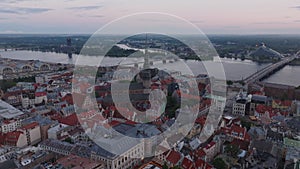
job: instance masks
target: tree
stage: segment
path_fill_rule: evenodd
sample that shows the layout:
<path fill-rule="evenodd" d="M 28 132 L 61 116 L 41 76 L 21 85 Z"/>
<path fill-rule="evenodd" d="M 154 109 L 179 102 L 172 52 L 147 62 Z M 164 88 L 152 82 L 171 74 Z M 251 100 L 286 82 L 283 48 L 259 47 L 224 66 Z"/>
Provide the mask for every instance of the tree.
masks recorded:
<path fill-rule="evenodd" d="M 246 127 L 248 131 L 251 127 L 252 125 L 252 123 L 244 119 L 241 119 L 241 123 L 242 127 Z"/>
<path fill-rule="evenodd" d="M 229 85 L 229 86 L 233 84 L 233 81 L 229 80 L 227 80 L 227 85 Z"/>
<path fill-rule="evenodd" d="M 164 166 L 163 164 L 162 169 L 168 169 L 168 167 L 166 163 L 164 163 Z"/>
<path fill-rule="evenodd" d="M 69 137 L 64 140 L 64 141 L 69 143 L 73 144 L 73 142 L 71 138 Z"/>
<path fill-rule="evenodd" d="M 0 80 L 0 87 L 5 93 L 7 90 L 8 89 L 16 85 L 16 84 L 17 83 L 12 80 Z"/>
<path fill-rule="evenodd" d="M 171 169 L 182 169 L 182 168 L 178 166 L 175 166 Z"/>
<path fill-rule="evenodd" d="M 225 148 L 225 152 L 230 155 L 230 156 L 235 157 L 238 155 L 239 151 L 239 147 L 235 145 L 229 144 L 231 145 L 227 145 Z"/>
<path fill-rule="evenodd" d="M 214 159 L 213 163 L 212 161 L 213 166 L 217 169 L 226 169 L 229 167 L 227 165 L 222 158 L 218 158 Z"/>
<path fill-rule="evenodd" d="M 173 118 L 175 117 L 175 113 L 178 108 L 180 108 L 180 106 L 177 102 L 176 99 L 171 96 L 167 96 L 167 100 L 166 111 L 166 116 L 169 118 Z"/>

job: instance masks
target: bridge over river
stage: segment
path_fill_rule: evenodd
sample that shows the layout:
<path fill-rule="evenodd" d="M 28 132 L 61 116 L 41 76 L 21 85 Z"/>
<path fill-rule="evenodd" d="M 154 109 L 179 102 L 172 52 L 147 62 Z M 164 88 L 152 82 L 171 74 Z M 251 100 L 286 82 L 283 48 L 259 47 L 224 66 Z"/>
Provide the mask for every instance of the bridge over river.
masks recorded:
<path fill-rule="evenodd" d="M 279 70 L 288 64 L 296 58 L 297 58 L 298 54 L 300 54 L 299 51 L 296 55 L 288 57 L 284 57 L 283 59 L 278 62 L 272 64 L 254 73 L 245 79 L 243 79 L 243 83 L 244 81 L 245 85 L 247 85 L 256 81 L 259 81 L 273 74 L 277 71 Z"/>

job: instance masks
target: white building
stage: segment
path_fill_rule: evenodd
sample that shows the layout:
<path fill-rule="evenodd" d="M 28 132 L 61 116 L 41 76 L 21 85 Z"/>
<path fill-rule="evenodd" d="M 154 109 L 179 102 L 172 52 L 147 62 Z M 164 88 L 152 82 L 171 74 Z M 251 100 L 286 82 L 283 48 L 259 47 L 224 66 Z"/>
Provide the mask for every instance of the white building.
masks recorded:
<path fill-rule="evenodd" d="M 45 76 L 43 75 L 38 75 L 36 76 L 35 77 L 35 82 L 41 84 L 45 83 Z"/>
<path fill-rule="evenodd" d="M 247 108 L 247 104 L 248 106 L 251 100 L 251 98 L 249 98 L 246 92 L 240 92 L 236 97 L 235 102 L 233 104 L 233 109 L 232 113 L 235 115 L 241 116 L 245 116 Z"/>
<path fill-rule="evenodd" d="M 68 133 L 67 131 L 70 130 L 70 126 L 63 124 L 59 124 L 55 126 L 48 129 L 48 138 L 51 139 L 58 139 L 69 134 Z"/>
<path fill-rule="evenodd" d="M 7 103 L 1 100 L 0 101 L 0 118 L 9 119 L 11 119 L 16 118 L 16 117 L 21 115 L 24 114 L 23 112 L 19 110 Z"/>
<path fill-rule="evenodd" d="M 37 122 L 33 122 L 31 123 L 26 125 L 21 128 L 21 132 L 22 130 L 24 134 L 25 133 L 27 141 L 27 145 L 33 145 L 39 143 L 41 140 L 41 129 L 38 123 Z"/>
<path fill-rule="evenodd" d="M 30 97 L 26 95 L 22 95 L 21 99 L 22 107 L 24 108 L 28 108 L 30 106 L 34 106 L 35 104 L 35 99 L 34 98 L 30 98 Z"/>
<path fill-rule="evenodd" d="M 293 101 L 292 106 L 292 112 L 294 116 L 300 116 L 300 101 Z"/>
<path fill-rule="evenodd" d="M 1 124 L 1 131 L 2 133 L 6 133 L 14 131 L 19 128 L 21 127 L 21 124 L 20 120 L 4 120 Z"/>
<path fill-rule="evenodd" d="M 25 133 L 21 131 L 15 131 L 7 133 L 4 144 L 11 146 L 22 147 L 20 148 L 24 147 L 28 145 L 27 143 L 27 139 Z"/>
<path fill-rule="evenodd" d="M 121 155 L 117 155 L 107 151 L 97 145 L 94 146 L 92 150 L 91 157 L 92 160 L 97 160 L 105 162 L 105 167 L 108 168 L 113 169 L 117 169 L 132 168 L 141 161 L 144 157 L 144 143 L 142 142 L 136 144 L 134 143 L 129 143 L 132 145 L 125 145 L 123 141 L 121 140 L 120 139 L 118 144 L 122 144 L 125 146 L 121 148 L 125 151 Z"/>

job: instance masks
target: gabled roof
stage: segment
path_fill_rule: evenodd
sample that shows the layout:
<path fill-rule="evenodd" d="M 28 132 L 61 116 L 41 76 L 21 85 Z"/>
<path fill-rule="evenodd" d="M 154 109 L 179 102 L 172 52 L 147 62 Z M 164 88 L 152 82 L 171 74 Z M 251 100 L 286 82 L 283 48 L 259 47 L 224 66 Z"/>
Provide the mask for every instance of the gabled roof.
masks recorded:
<path fill-rule="evenodd" d="M 213 141 L 211 142 L 205 146 L 205 149 L 209 149 L 213 147 L 213 146 L 217 143 Z"/>
<path fill-rule="evenodd" d="M 267 106 L 260 104 L 261 105 L 257 105 L 256 108 L 256 112 L 262 114 L 263 114 L 268 111 L 270 113 L 274 112 L 273 111 L 272 107 L 268 106 Z"/>
<path fill-rule="evenodd" d="M 61 122 L 59 123 L 65 124 L 70 126 L 74 126 L 79 124 L 79 122 L 76 114 L 74 113 L 65 117 L 63 117 L 57 121 Z"/>
<path fill-rule="evenodd" d="M 292 105 L 292 101 L 288 100 L 280 101 L 282 100 L 273 100 L 272 106 L 274 107 L 281 106 L 286 107 L 290 107 Z"/>
<path fill-rule="evenodd" d="M 224 134 L 232 135 L 232 133 L 237 133 L 240 138 L 240 134 L 244 135 L 243 136 L 243 138 L 241 139 L 248 141 L 251 139 L 249 134 L 247 133 L 247 129 L 244 127 L 239 126 L 235 124 L 233 124 L 229 127 L 223 127 L 221 128 L 221 132 L 226 133 Z"/>
<path fill-rule="evenodd" d="M 23 134 L 23 132 L 19 131 L 14 131 L 12 132 L 8 132 L 6 136 L 5 141 L 7 143 L 16 145 L 18 141 L 21 134 Z"/>
<path fill-rule="evenodd" d="M 185 157 L 182 162 L 182 165 L 181 165 L 183 169 L 194 169 L 195 168 L 193 162 L 194 161 L 192 161 L 186 157 Z"/>
<path fill-rule="evenodd" d="M 172 150 L 169 154 L 166 159 L 166 161 L 170 162 L 170 163 L 175 165 L 179 163 L 177 162 L 179 162 L 181 158 L 181 154 L 179 152 Z"/>
<path fill-rule="evenodd" d="M 198 149 L 198 150 L 191 152 L 191 156 L 193 156 L 194 160 L 200 159 L 205 157 L 206 156 L 206 152 L 202 149 Z"/>
<path fill-rule="evenodd" d="M 196 160 L 195 164 L 196 168 L 207 169 L 209 169 L 214 168 L 212 166 L 203 160 L 201 159 L 197 159 L 199 160 Z"/>

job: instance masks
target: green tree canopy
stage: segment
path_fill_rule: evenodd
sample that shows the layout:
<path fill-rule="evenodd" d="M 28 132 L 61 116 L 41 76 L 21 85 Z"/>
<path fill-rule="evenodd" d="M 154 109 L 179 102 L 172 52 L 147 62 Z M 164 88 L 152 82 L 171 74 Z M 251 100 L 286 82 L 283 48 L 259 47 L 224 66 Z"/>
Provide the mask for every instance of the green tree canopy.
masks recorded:
<path fill-rule="evenodd" d="M 218 158 L 214 159 L 213 163 L 212 161 L 213 166 L 217 169 L 226 169 L 229 167 L 227 165 L 222 158 Z"/>
<path fill-rule="evenodd" d="M 228 144 L 225 148 L 225 153 L 226 153 L 233 157 L 237 157 L 238 154 L 240 150 L 238 146 L 230 144 L 229 146 Z"/>

